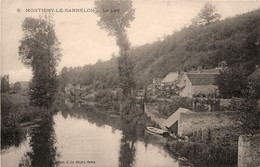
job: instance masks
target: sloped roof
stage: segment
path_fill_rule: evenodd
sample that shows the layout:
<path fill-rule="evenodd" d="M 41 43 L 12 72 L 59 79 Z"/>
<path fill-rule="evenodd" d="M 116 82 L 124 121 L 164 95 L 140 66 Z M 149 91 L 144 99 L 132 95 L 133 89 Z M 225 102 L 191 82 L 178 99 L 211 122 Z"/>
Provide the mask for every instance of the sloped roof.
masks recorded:
<path fill-rule="evenodd" d="M 196 74 L 200 73 L 207 74 L 220 74 L 220 69 L 201 69 L 203 70 L 198 71 L 200 70 L 192 71 L 190 71 L 189 74 Z"/>
<path fill-rule="evenodd" d="M 215 79 L 218 74 L 205 74 L 201 73 L 193 74 L 188 73 L 187 76 L 188 77 L 192 84 L 193 85 L 216 85 L 215 80 Z"/>
<path fill-rule="evenodd" d="M 151 88 L 151 89 L 155 88 L 156 83 L 155 85 L 155 83 L 152 83 L 148 85 L 147 88 Z"/>
<path fill-rule="evenodd" d="M 176 72 L 172 72 L 170 73 L 160 82 L 165 83 L 174 82 L 177 78 L 178 77 L 178 73 Z"/>
<path fill-rule="evenodd" d="M 73 85 L 69 83 L 69 84 L 66 85 L 65 89 L 69 90 L 69 89 L 73 88 Z"/>
<path fill-rule="evenodd" d="M 258 68 L 251 74 L 250 74 L 248 78 L 254 80 L 260 80 L 260 68 Z"/>
<path fill-rule="evenodd" d="M 164 126 L 169 128 L 170 127 L 177 121 L 178 121 L 181 113 L 187 113 L 192 112 L 191 110 L 184 108 L 180 108 L 170 116 L 163 124 Z"/>

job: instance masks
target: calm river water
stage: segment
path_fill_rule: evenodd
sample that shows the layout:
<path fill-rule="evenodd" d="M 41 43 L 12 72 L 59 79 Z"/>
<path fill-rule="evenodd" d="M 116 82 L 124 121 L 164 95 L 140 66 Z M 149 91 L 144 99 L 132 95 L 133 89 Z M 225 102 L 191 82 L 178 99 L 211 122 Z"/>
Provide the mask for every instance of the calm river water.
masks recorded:
<path fill-rule="evenodd" d="M 31 128 L 25 133 L 24 138 L 21 143 L 16 146 L 11 146 L 1 150 L 2 162 L 2 167 L 28 166 L 32 166 L 36 167 L 41 166 L 66 166 L 107 167 L 180 167 L 186 165 L 177 160 L 164 149 L 163 145 L 166 139 L 159 136 L 147 133 L 144 127 L 132 124 L 115 117 L 111 117 L 96 113 L 92 111 L 85 111 L 77 109 L 64 109 L 53 116 L 47 117 L 40 121 L 38 126 Z"/>

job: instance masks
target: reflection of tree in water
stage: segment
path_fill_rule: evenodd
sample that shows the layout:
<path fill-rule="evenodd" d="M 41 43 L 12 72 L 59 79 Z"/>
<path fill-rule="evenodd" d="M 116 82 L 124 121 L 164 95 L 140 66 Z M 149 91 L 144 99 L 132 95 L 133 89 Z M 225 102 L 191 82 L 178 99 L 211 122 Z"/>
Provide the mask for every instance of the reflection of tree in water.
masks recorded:
<path fill-rule="evenodd" d="M 132 167 L 134 164 L 135 158 L 135 154 L 136 150 L 134 145 L 137 140 L 136 129 L 136 125 L 131 123 L 132 122 L 126 121 L 122 123 L 122 126 L 123 136 L 121 140 L 120 152 L 119 161 L 119 166 L 122 167 Z"/>
<path fill-rule="evenodd" d="M 7 130 L 2 130 L 1 133 L 2 138 L 1 139 L 1 149 L 6 149 L 11 146 L 19 147 L 22 142 L 25 141 L 26 137 L 26 132 L 25 130 L 20 128 L 20 127 L 16 128 L 11 128 Z"/>
<path fill-rule="evenodd" d="M 35 127 L 30 135 L 31 135 L 30 144 L 32 151 L 25 153 L 25 154 L 21 159 L 19 166 L 30 166 L 37 167 L 44 166 L 48 167 L 57 166 L 57 160 L 60 156 L 61 155 L 57 153 L 57 149 L 54 145 L 56 142 L 55 134 L 53 124 L 54 126 L 53 116 L 51 115 L 46 115 L 42 117 L 42 121 L 40 122 L 39 123 L 39 127 Z"/>

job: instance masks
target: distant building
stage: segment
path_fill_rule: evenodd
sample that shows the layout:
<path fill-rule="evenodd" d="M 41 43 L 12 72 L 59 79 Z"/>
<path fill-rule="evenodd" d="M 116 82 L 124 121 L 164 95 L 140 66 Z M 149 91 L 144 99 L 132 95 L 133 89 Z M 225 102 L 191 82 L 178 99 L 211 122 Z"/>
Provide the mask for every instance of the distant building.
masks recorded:
<path fill-rule="evenodd" d="M 156 88 L 160 87 L 162 79 L 163 78 L 153 78 L 153 84 L 154 84 Z"/>
<path fill-rule="evenodd" d="M 168 74 L 167 75 L 161 82 L 161 84 L 162 86 L 173 85 L 178 77 L 179 73 L 178 75 L 178 72 L 171 72 Z"/>
<path fill-rule="evenodd" d="M 179 73 L 177 72 L 171 72 L 167 74 L 165 78 L 161 81 L 161 84 L 159 88 L 162 90 L 166 90 L 168 91 L 174 89 L 177 83 L 178 83 L 177 80 L 178 82 Z"/>
<path fill-rule="evenodd" d="M 199 73 L 195 73 L 191 72 L 189 73 L 184 73 L 178 84 L 179 89 L 180 87 L 179 95 L 183 97 L 203 96 L 210 96 L 208 95 L 214 96 L 218 95 L 218 88 L 215 82 L 216 76 L 220 74 L 215 72 L 213 73 L 205 72 Z"/>

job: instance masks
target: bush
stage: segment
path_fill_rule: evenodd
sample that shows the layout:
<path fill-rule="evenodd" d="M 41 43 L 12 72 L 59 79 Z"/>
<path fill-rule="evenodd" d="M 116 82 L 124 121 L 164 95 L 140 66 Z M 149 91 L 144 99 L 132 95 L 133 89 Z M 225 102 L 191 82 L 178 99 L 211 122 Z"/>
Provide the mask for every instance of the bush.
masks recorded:
<path fill-rule="evenodd" d="M 119 110 L 119 106 L 117 94 L 116 94 L 109 90 L 99 90 L 95 95 L 95 101 L 99 103 L 100 104 L 99 107 L 109 110 Z"/>
<path fill-rule="evenodd" d="M 209 165 L 235 165 L 237 162 L 237 148 L 229 147 L 225 147 L 218 144 L 210 144 L 208 145 L 204 143 L 199 143 L 191 142 L 185 143 L 187 142 L 176 142 L 171 145 L 170 149 L 175 153 L 181 156 L 186 157 L 190 160 L 189 161 L 195 164 L 200 164 L 200 165 L 204 164 Z"/>

